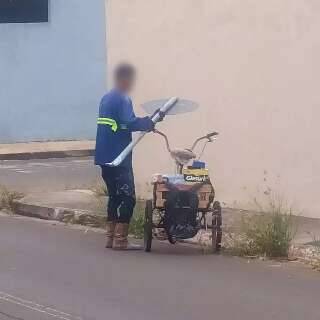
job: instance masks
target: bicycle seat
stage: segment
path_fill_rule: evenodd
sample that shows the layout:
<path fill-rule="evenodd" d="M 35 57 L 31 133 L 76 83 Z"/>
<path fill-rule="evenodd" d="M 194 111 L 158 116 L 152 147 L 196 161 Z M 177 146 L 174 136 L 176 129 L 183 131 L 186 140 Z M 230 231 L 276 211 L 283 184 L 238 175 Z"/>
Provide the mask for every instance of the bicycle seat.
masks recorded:
<path fill-rule="evenodd" d="M 189 161 L 196 158 L 196 157 L 195 153 L 190 150 L 186 149 L 173 149 L 171 152 L 171 156 L 179 163 L 182 165 L 187 165 Z"/>

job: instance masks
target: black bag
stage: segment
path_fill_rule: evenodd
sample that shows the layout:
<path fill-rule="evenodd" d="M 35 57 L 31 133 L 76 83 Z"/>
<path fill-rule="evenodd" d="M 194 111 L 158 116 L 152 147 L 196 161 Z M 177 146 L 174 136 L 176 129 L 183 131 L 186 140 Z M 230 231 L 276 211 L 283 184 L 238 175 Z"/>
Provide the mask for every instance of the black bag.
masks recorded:
<path fill-rule="evenodd" d="M 197 194 L 194 190 L 188 191 L 184 191 L 173 189 L 168 194 L 166 201 L 164 205 L 165 210 L 164 223 L 165 228 L 168 235 L 176 239 L 188 239 L 194 237 L 200 229 L 200 224 L 197 218 L 198 206 L 199 202 Z"/>

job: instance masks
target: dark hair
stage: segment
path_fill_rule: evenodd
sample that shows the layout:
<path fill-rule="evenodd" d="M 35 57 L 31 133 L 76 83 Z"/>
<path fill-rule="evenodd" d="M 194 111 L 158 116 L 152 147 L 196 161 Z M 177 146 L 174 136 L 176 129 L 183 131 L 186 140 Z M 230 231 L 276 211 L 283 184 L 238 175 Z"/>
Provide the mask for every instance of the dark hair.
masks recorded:
<path fill-rule="evenodd" d="M 115 80 L 118 80 L 132 78 L 134 77 L 136 73 L 135 69 L 131 64 L 127 63 L 122 63 L 118 65 L 117 65 L 114 71 L 114 76 Z"/>

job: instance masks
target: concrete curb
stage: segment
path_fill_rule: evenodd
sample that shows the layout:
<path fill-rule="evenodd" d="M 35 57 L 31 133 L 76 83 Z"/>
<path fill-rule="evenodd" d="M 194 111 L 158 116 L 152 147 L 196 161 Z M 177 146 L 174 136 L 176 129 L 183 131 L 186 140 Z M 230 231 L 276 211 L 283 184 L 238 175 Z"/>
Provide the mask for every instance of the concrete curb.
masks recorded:
<path fill-rule="evenodd" d="M 76 157 L 80 157 L 93 156 L 94 154 L 94 150 L 92 149 L 88 149 L 84 150 L 76 150 L 58 151 L 60 150 L 54 151 L 44 151 L 30 152 L 12 153 L 4 154 L 0 154 L 0 160 L 25 160 L 40 159 L 59 158 Z"/>
<path fill-rule="evenodd" d="M 106 223 L 106 217 L 93 213 L 87 210 L 80 210 L 69 208 L 55 207 L 43 206 L 45 205 L 30 204 L 17 199 L 13 204 L 14 213 L 18 215 L 33 217 L 41 219 L 48 220 L 57 221 L 66 223 L 77 224 L 98 228 L 104 228 Z"/>

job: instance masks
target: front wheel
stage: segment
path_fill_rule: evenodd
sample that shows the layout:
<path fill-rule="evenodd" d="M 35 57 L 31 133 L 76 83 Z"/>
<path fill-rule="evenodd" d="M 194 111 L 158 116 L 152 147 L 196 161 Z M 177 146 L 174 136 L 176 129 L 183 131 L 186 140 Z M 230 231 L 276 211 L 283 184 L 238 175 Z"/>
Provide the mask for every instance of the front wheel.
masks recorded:
<path fill-rule="evenodd" d="M 146 252 L 150 252 L 151 251 L 152 241 L 153 218 L 153 211 L 152 200 L 148 200 L 146 201 L 145 214 L 144 234 L 144 249 Z"/>
<path fill-rule="evenodd" d="M 221 248 L 222 234 L 222 211 L 220 203 L 216 200 L 213 205 L 212 212 L 212 247 L 213 253 L 217 253 L 219 252 Z"/>

